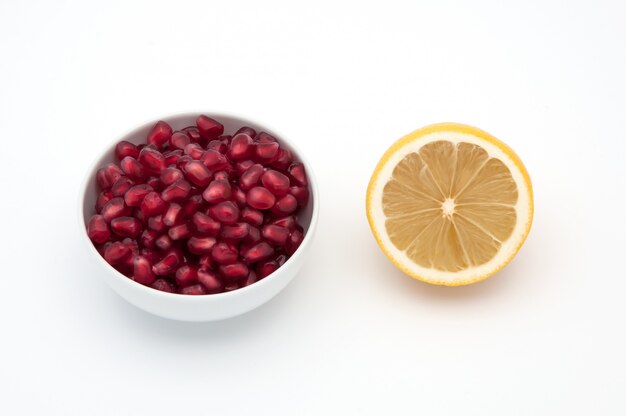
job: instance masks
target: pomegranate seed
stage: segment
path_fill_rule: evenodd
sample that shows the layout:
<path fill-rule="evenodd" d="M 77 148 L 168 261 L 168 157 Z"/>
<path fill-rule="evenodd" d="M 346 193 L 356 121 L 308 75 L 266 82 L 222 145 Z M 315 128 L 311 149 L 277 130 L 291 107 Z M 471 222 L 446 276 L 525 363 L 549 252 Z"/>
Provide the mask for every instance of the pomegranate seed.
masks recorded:
<path fill-rule="evenodd" d="M 242 255 L 243 259 L 250 264 L 269 259 L 274 255 L 274 248 L 266 242 L 262 241 L 243 252 Z"/>
<path fill-rule="evenodd" d="M 142 202 L 146 195 L 153 191 L 152 187 L 146 184 L 140 184 L 132 187 L 125 193 L 124 198 L 126 205 L 132 207 L 136 207 L 140 206 Z"/>
<path fill-rule="evenodd" d="M 289 190 L 290 182 L 289 178 L 285 175 L 275 170 L 268 170 L 262 175 L 261 181 L 264 187 L 277 196 L 286 194 Z"/>
<path fill-rule="evenodd" d="M 119 197 L 115 197 L 110 200 L 103 208 L 101 213 L 105 221 L 109 223 L 115 218 L 130 215 L 130 210 L 126 206 L 123 199 Z"/>
<path fill-rule="evenodd" d="M 167 251 L 171 249 L 173 244 L 171 239 L 170 238 L 167 234 L 164 234 L 156 239 L 155 244 L 156 247 L 162 251 Z"/>
<path fill-rule="evenodd" d="M 102 168 L 98 170 L 96 176 L 97 182 L 101 190 L 105 190 L 109 189 L 123 174 L 122 170 L 116 165 L 111 163 Z"/>
<path fill-rule="evenodd" d="M 178 268 L 175 275 L 175 280 L 177 285 L 181 287 L 189 286 L 197 282 L 198 275 L 198 271 L 196 267 L 192 265 L 186 264 Z"/>
<path fill-rule="evenodd" d="M 232 140 L 232 137 L 234 136 L 228 135 L 219 135 L 221 136 L 217 137 L 217 140 L 221 140 L 220 141 L 228 146 Z"/>
<path fill-rule="evenodd" d="M 139 150 L 134 144 L 127 141 L 121 141 L 116 145 L 115 152 L 116 158 L 120 161 L 126 157 L 131 157 L 136 159 L 139 154 Z"/>
<path fill-rule="evenodd" d="M 193 195 L 186 201 L 183 207 L 183 213 L 185 217 L 189 218 L 193 216 L 203 204 L 203 200 L 202 195 Z"/>
<path fill-rule="evenodd" d="M 159 236 L 159 232 L 149 229 L 145 229 L 147 230 L 144 230 L 140 237 L 140 242 L 143 247 L 147 248 L 152 249 L 156 247 L 156 240 Z"/>
<path fill-rule="evenodd" d="M 97 213 L 101 213 L 102 210 L 105 205 L 113 198 L 113 194 L 109 191 L 104 191 L 99 194 L 99 195 L 97 199 L 95 208 Z"/>
<path fill-rule="evenodd" d="M 246 126 L 244 126 L 237 130 L 235 134 L 236 135 L 241 133 L 246 134 L 253 139 L 256 137 L 256 132 L 253 128 Z"/>
<path fill-rule="evenodd" d="M 223 291 L 223 286 L 220 280 L 216 274 L 210 270 L 200 269 L 198 272 L 198 280 L 202 286 L 206 289 L 208 293 L 214 294 L 215 293 L 219 293 Z"/>
<path fill-rule="evenodd" d="M 276 138 L 273 136 L 265 132 L 260 132 L 256 138 L 259 143 L 272 143 L 277 142 Z"/>
<path fill-rule="evenodd" d="M 175 200 L 182 200 L 188 197 L 190 193 L 191 189 L 191 185 L 187 181 L 180 179 L 163 190 L 161 194 L 162 199 L 167 202 Z"/>
<path fill-rule="evenodd" d="M 296 199 L 298 204 L 300 207 L 304 207 L 308 203 L 309 197 L 309 192 L 307 187 L 304 187 L 292 186 L 289 191 Z"/>
<path fill-rule="evenodd" d="M 205 150 L 198 144 L 196 143 L 191 143 L 187 145 L 186 145 L 184 150 L 184 154 L 189 155 L 192 159 L 197 160 L 199 160 L 203 158 Z"/>
<path fill-rule="evenodd" d="M 157 192 L 162 190 L 163 188 L 161 185 L 159 178 L 152 176 L 151 178 L 150 176 L 146 182 L 146 184 L 152 187 Z"/>
<path fill-rule="evenodd" d="M 167 123 L 163 121 L 158 121 L 148 134 L 147 143 L 155 145 L 157 148 L 161 148 L 165 143 L 169 141 L 172 135 L 172 130 L 171 126 Z"/>
<path fill-rule="evenodd" d="M 229 164 L 226 158 L 223 154 L 216 150 L 212 149 L 209 149 L 205 151 L 203 156 L 201 160 L 202 163 L 213 172 L 225 169 L 229 166 Z"/>
<path fill-rule="evenodd" d="M 279 148 L 279 144 L 275 142 L 269 143 L 257 143 L 255 147 L 255 155 L 256 159 L 262 162 L 269 162 L 273 160 L 278 154 Z"/>
<path fill-rule="evenodd" d="M 131 214 L 129 215 L 137 219 L 141 222 L 142 225 L 145 225 L 147 223 L 147 219 L 146 218 L 138 207 L 134 207 L 136 208 L 133 208 Z"/>
<path fill-rule="evenodd" d="M 131 249 L 125 244 L 121 242 L 114 242 L 106 247 L 104 253 L 104 259 L 111 265 L 116 265 L 125 262 L 131 255 Z"/>
<path fill-rule="evenodd" d="M 198 255 L 209 254 L 216 243 L 216 239 L 212 237 L 200 237 L 192 236 L 187 242 L 187 246 L 190 252 Z"/>
<path fill-rule="evenodd" d="M 161 261 L 157 263 L 152 266 L 152 271 L 157 275 L 162 276 L 172 274 L 179 264 L 180 264 L 182 255 L 173 249 L 166 254 Z"/>
<path fill-rule="evenodd" d="M 217 203 L 222 202 L 228 200 L 231 196 L 231 188 L 230 184 L 226 181 L 213 180 L 205 190 L 202 195 L 205 201 L 212 203 Z"/>
<path fill-rule="evenodd" d="M 221 276 L 226 280 L 230 282 L 235 282 L 242 279 L 247 277 L 249 272 L 248 267 L 244 263 L 240 262 L 236 262 L 231 264 L 219 266 L 219 271 Z"/>
<path fill-rule="evenodd" d="M 144 147 L 140 152 L 138 160 L 149 172 L 153 173 L 158 174 L 166 167 L 165 163 L 165 159 L 163 155 L 157 150 L 153 148 L 149 147 Z"/>
<path fill-rule="evenodd" d="M 128 156 L 120 161 L 120 166 L 123 172 L 129 177 L 133 179 L 140 180 L 144 177 L 145 173 L 144 168 L 140 162 L 136 159 L 130 156 Z"/>
<path fill-rule="evenodd" d="M 221 223 L 204 214 L 200 212 L 196 212 L 192 217 L 192 221 L 198 233 L 207 234 L 212 236 L 216 236 L 220 231 Z"/>
<path fill-rule="evenodd" d="M 204 140 L 202 138 L 197 127 L 193 126 L 187 126 L 189 127 L 185 127 L 182 131 L 187 134 L 191 141 L 192 142 L 200 142 Z"/>
<path fill-rule="evenodd" d="M 237 186 L 235 184 L 232 188 L 232 195 L 231 199 L 241 208 L 243 208 L 247 206 L 246 201 L 246 193 L 241 189 Z"/>
<path fill-rule="evenodd" d="M 155 250 L 143 247 L 140 251 L 140 255 L 144 256 L 145 257 L 153 264 L 161 260 L 161 257 Z"/>
<path fill-rule="evenodd" d="M 222 154 L 225 154 L 228 149 L 228 144 L 223 142 L 222 140 L 211 140 L 207 145 L 207 150 L 213 150 L 218 152 Z"/>
<path fill-rule="evenodd" d="M 261 239 L 261 232 L 258 227 L 253 226 L 249 226 L 249 229 L 248 234 L 245 238 L 245 242 L 252 244 L 259 242 Z"/>
<path fill-rule="evenodd" d="M 174 226 L 169 229 L 168 234 L 171 239 L 176 241 L 179 240 L 189 238 L 192 234 L 192 229 L 189 224 L 185 223 L 183 224 Z"/>
<path fill-rule="evenodd" d="M 291 256 L 295 252 L 302 242 L 304 238 L 304 236 L 301 230 L 295 229 L 290 235 L 286 243 L 285 250 L 287 254 Z"/>
<path fill-rule="evenodd" d="M 228 182 L 230 178 L 228 172 L 224 171 L 216 171 L 214 175 L 214 179 L 218 181 L 223 181 Z"/>
<path fill-rule="evenodd" d="M 232 225 L 225 225 L 221 228 L 220 237 L 224 239 L 231 240 L 240 240 L 244 238 L 248 235 L 249 231 L 249 225 L 246 223 L 239 223 Z"/>
<path fill-rule="evenodd" d="M 298 204 L 296 199 L 292 194 L 287 194 L 280 198 L 275 204 L 272 209 L 272 212 L 277 215 L 288 215 L 294 212 L 297 208 Z"/>
<path fill-rule="evenodd" d="M 165 225 L 170 227 L 180 223 L 182 219 L 182 208 L 179 204 L 171 203 L 169 207 L 163 216 L 163 222 Z"/>
<path fill-rule="evenodd" d="M 275 197 L 270 191 L 265 188 L 261 187 L 254 187 L 248 191 L 246 198 L 247 204 L 256 209 L 262 210 L 271 208 L 275 202 Z"/>
<path fill-rule="evenodd" d="M 192 158 L 188 155 L 184 155 L 179 158 L 179 159 L 176 166 L 180 169 L 183 169 L 186 165 L 188 163 L 194 160 L 193 158 Z"/>
<path fill-rule="evenodd" d="M 243 286 L 248 286 L 252 284 L 257 282 L 260 279 L 254 271 L 250 271 L 246 280 Z"/>
<path fill-rule="evenodd" d="M 294 162 L 288 169 L 288 173 L 296 185 L 303 186 L 307 186 L 308 182 L 306 176 L 305 169 L 303 164 L 298 162 Z"/>
<path fill-rule="evenodd" d="M 183 174 L 180 170 L 175 167 L 167 167 L 161 171 L 160 180 L 163 185 L 168 186 L 179 180 L 183 178 Z"/>
<path fill-rule="evenodd" d="M 255 209 L 248 207 L 244 207 L 241 213 L 242 220 L 250 224 L 260 226 L 263 222 L 264 218 L 263 214 L 259 211 Z"/>
<path fill-rule="evenodd" d="M 200 134 L 203 138 L 207 140 L 211 140 L 216 138 L 221 135 L 224 131 L 224 126 L 217 121 L 204 115 L 200 115 L 196 120 L 196 125 L 198 129 Z"/>
<path fill-rule="evenodd" d="M 183 155 L 183 154 L 182 150 L 178 149 L 167 152 L 165 154 L 164 152 L 165 165 L 168 166 L 173 165 L 177 165 L 180 159 Z"/>
<path fill-rule="evenodd" d="M 210 254 L 208 254 L 201 256 L 198 260 L 198 264 L 199 268 L 210 269 L 213 267 L 213 260 Z"/>
<path fill-rule="evenodd" d="M 114 197 L 123 197 L 126 192 L 135 184 L 133 181 L 126 177 L 122 176 L 115 183 L 111 189 L 111 191 Z"/>
<path fill-rule="evenodd" d="M 144 198 L 140 205 L 140 208 L 145 217 L 151 217 L 162 213 L 167 209 L 167 204 L 161 197 L 158 192 L 149 192 Z"/>
<path fill-rule="evenodd" d="M 229 201 L 225 201 L 218 204 L 210 208 L 208 214 L 213 218 L 225 224 L 233 224 L 237 222 L 239 218 L 240 211 L 238 207 L 233 202 Z"/>
<path fill-rule="evenodd" d="M 188 163 L 187 163 L 183 169 L 187 179 L 192 183 L 198 186 L 203 187 L 207 186 L 211 181 L 212 172 L 202 163 L 198 161 L 193 161 Z"/>
<path fill-rule="evenodd" d="M 241 161 L 236 163 L 235 167 L 235 171 L 237 175 L 241 175 L 247 170 L 255 164 L 254 161 L 250 160 L 244 160 L 246 161 Z"/>
<path fill-rule="evenodd" d="M 259 164 L 254 164 L 241 174 L 239 181 L 240 188 L 245 191 L 250 189 L 258 184 L 265 171 L 263 166 Z"/>
<path fill-rule="evenodd" d="M 151 286 L 153 288 L 157 290 L 169 293 L 174 293 L 175 289 L 173 285 L 166 280 L 161 278 L 155 281 Z"/>
<path fill-rule="evenodd" d="M 275 260 L 280 268 L 286 261 L 287 260 L 287 256 L 284 254 L 279 254 L 275 259 Z"/>
<path fill-rule="evenodd" d="M 285 244 L 290 234 L 290 230 L 287 228 L 272 224 L 268 224 L 263 227 L 262 234 L 264 238 L 274 244 L 281 246 Z"/>
<path fill-rule="evenodd" d="M 280 148 L 274 161 L 269 164 L 277 169 L 281 170 L 285 170 L 289 167 L 293 160 L 292 153 L 288 150 L 284 148 Z"/>
<path fill-rule="evenodd" d="M 214 261 L 219 264 L 229 264 L 237 261 L 238 255 L 237 251 L 232 249 L 228 244 L 221 242 L 217 242 L 213 247 L 211 251 L 211 255 Z"/>
<path fill-rule="evenodd" d="M 200 284 L 195 284 L 197 285 L 188 286 L 181 289 L 179 293 L 181 294 L 188 295 L 192 295 L 196 296 L 208 294 L 204 287 Z"/>
<path fill-rule="evenodd" d="M 123 237 L 128 237 L 135 238 L 140 235 L 143 229 L 141 222 L 137 218 L 131 217 L 119 217 L 111 220 L 111 230 L 116 234 Z"/>
<path fill-rule="evenodd" d="M 227 154 L 231 159 L 236 160 L 245 159 L 249 154 L 252 149 L 251 145 L 252 143 L 252 138 L 248 135 L 244 133 L 239 133 L 233 137 L 228 150 Z"/>
<path fill-rule="evenodd" d="M 152 270 L 152 265 L 148 259 L 142 256 L 136 256 L 134 259 L 134 271 L 133 276 L 135 281 L 141 284 L 148 286 L 152 285 L 156 279 L 155 275 Z"/>
<path fill-rule="evenodd" d="M 106 242 L 110 238 L 110 233 L 109 228 L 105 220 L 102 215 L 93 215 L 90 219 L 87 226 L 87 233 L 89 237 L 93 242 L 98 244 Z"/>
<path fill-rule="evenodd" d="M 274 225 L 286 228 L 291 231 L 291 230 L 296 229 L 295 228 L 297 224 L 296 220 L 294 216 L 286 216 L 288 217 L 281 218 L 272 222 Z"/>
<path fill-rule="evenodd" d="M 270 260 L 272 261 L 268 261 L 260 263 L 259 264 L 256 269 L 256 273 L 257 273 L 259 279 L 265 278 L 266 277 L 275 271 L 279 268 L 279 266 L 276 261 Z"/>
<path fill-rule="evenodd" d="M 175 131 L 172 135 L 169 141 L 170 145 L 172 148 L 181 149 L 181 150 L 185 148 L 185 146 L 191 143 L 191 139 L 190 139 L 189 135 L 184 132 L 179 131 Z"/>
<path fill-rule="evenodd" d="M 163 220 L 163 216 L 162 215 L 158 215 L 148 219 L 148 228 L 157 232 L 161 232 L 165 230 L 166 226 Z"/>

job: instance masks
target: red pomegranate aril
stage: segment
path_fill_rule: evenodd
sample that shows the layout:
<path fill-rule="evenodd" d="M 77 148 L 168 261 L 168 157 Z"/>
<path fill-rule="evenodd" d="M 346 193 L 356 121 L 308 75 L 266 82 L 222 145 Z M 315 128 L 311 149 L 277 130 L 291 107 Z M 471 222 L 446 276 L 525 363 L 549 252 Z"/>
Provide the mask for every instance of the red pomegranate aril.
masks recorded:
<path fill-rule="evenodd" d="M 190 252 L 197 255 L 202 255 L 211 253 L 212 248 L 216 243 L 216 239 L 212 237 L 208 237 L 192 236 L 187 242 L 187 246 Z"/>
<path fill-rule="evenodd" d="M 207 292 L 212 294 L 219 293 L 223 291 L 223 286 L 221 281 L 218 277 L 217 274 L 212 271 L 200 268 L 198 271 L 198 280 L 201 285 L 205 288 Z"/>
<path fill-rule="evenodd" d="M 211 255 L 214 261 L 219 264 L 229 264 L 237 261 L 238 255 L 237 251 L 235 250 L 229 245 L 223 242 L 217 242 L 213 247 L 211 251 Z"/>
<path fill-rule="evenodd" d="M 229 174 L 227 171 L 221 170 L 223 171 L 219 171 L 215 172 L 214 176 L 214 180 L 220 181 L 224 181 L 229 182 L 230 179 Z"/>
<path fill-rule="evenodd" d="M 212 172 L 201 162 L 197 161 L 191 162 L 187 163 L 183 169 L 187 179 L 192 183 L 200 187 L 206 187 L 211 181 Z"/>
<path fill-rule="evenodd" d="M 183 155 L 183 151 L 179 149 L 177 149 L 164 153 L 165 165 L 168 166 L 176 166 Z"/>
<path fill-rule="evenodd" d="M 176 200 L 182 200 L 186 199 L 189 195 L 191 190 L 191 186 L 186 180 L 180 179 L 163 190 L 161 194 L 161 197 L 163 200 L 168 202 Z"/>
<path fill-rule="evenodd" d="M 279 268 L 279 266 L 276 261 L 271 260 L 269 261 L 263 262 L 258 264 L 256 268 L 256 272 L 259 280 L 266 277 L 275 271 Z"/>
<path fill-rule="evenodd" d="M 281 218 L 274 221 L 271 223 L 274 225 L 286 228 L 291 231 L 291 230 L 296 229 L 295 228 L 297 224 L 296 218 L 293 216 L 287 216 L 282 218 Z"/>
<path fill-rule="evenodd" d="M 156 279 L 155 275 L 152 270 L 152 265 L 148 259 L 142 256 L 136 256 L 134 259 L 134 268 L 133 277 L 135 281 L 141 284 L 148 286 L 152 285 Z"/>
<path fill-rule="evenodd" d="M 304 238 L 303 232 L 297 229 L 292 232 L 287 240 L 285 248 L 286 253 L 291 256 L 298 248 L 302 242 Z"/>
<path fill-rule="evenodd" d="M 279 144 L 276 142 L 269 143 L 257 143 L 255 147 L 255 156 L 258 161 L 265 162 L 269 162 L 273 160 L 278 154 L 279 148 Z"/>
<path fill-rule="evenodd" d="M 136 159 L 139 154 L 139 150 L 134 144 L 127 141 L 121 141 L 116 145 L 115 152 L 117 160 L 121 160 L 129 156 Z"/>
<path fill-rule="evenodd" d="M 155 281 L 150 287 L 157 290 L 169 293 L 175 293 L 175 289 L 173 285 L 165 279 L 161 278 L 156 280 Z"/>
<path fill-rule="evenodd" d="M 140 255 L 141 255 L 145 257 L 153 264 L 161 260 L 162 256 L 153 249 L 147 248 L 145 247 L 140 249 Z"/>
<path fill-rule="evenodd" d="M 260 143 L 272 143 L 277 142 L 276 138 L 273 136 L 265 132 L 260 132 L 256 138 L 256 140 Z"/>
<path fill-rule="evenodd" d="M 126 244 L 119 242 L 114 242 L 106 247 L 104 253 L 104 259 L 111 265 L 116 265 L 120 264 L 124 262 L 131 256 L 132 252 L 130 248 Z"/>
<path fill-rule="evenodd" d="M 123 199 L 119 197 L 115 197 L 110 200 L 103 208 L 101 213 L 105 221 L 109 223 L 115 218 L 123 216 L 129 215 L 130 211 L 125 204 Z"/>
<path fill-rule="evenodd" d="M 202 195 L 193 195 L 187 200 L 183 206 L 183 214 L 185 217 L 190 218 L 195 214 L 202 205 L 204 201 Z"/>
<path fill-rule="evenodd" d="M 241 175 L 251 167 L 255 164 L 255 162 L 251 160 L 246 160 L 238 162 L 235 165 L 235 171 L 236 175 Z"/>
<path fill-rule="evenodd" d="M 296 198 L 292 194 L 287 194 L 277 200 L 275 204 L 272 209 L 272 212 L 277 215 L 288 215 L 292 213 L 297 209 L 298 205 Z"/>
<path fill-rule="evenodd" d="M 268 209 L 272 207 L 275 202 L 275 197 L 270 191 L 263 187 L 254 187 L 247 192 L 246 198 L 247 204 L 253 208 L 261 210 Z"/>
<path fill-rule="evenodd" d="M 144 230 L 140 237 L 139 241 L 143 247 L 150 249 L 152 249 L 156 247 L 156 241 L 159 236 L 159 232 L 149 229 L 145 229 L 147 230 Z"/>
<path fill-rule="evenodd" d="M 128 190 L 136 184 L 132 180 L 122 175 L 115 183 L 112 187 L 111 191 L 114 197 L 123 197 Z"/>
<path fill-rule="evenodd" d="M 102 210 L 105 205 L 113 198 L 113 194 L 109 191 L 102 191 L 99 195 L 97 199 L 95 208 L 97 213 L 101 213 Z"/>
<path fill-rule="evenodd" d="M 242 279 L 247 277 L 249 272 L 248 268 L 245 263 L 240 262 L 236 262 L 227 265 L 223 265 L 219 266 L 219 272 L 222 277 L 229 282 L 235 282 Z"/>
<path fill-rule="evenodd" d="M 173 244 L 171 238 L 166 234 L 159 236 L 155 241 L 155 245 L 159 250 L 163 251 L 167 251 L 171 249 Z"/>
<path fill-rule="evenodd" d="M 218 152 L 222 154 L 225 154 L 228 149 L 228 144 L 225 143 L 221 140 L 211 140 L 207 145 L 206 149 L 209 150 L 213 150 Z"/>
<path fill-rule="evenodd" d="M 206 140 L 210 140 L 214 139 L 223 134 L 224 130 L 224 126 L 217 121 L 204 115 L 200 115 L 196 120 L 196 125 L 198 129 L 201 136 Z"/>
<path fill-rule="evenodd" d="M 274 255 L 275 251 L 271 245 L 266 242 L 262 241 L 246 250 L 242 254 L 243 259 L 249 264 L 255 263 L 261 261 L 266 260 L 270 258 Z"/>
<path fill-rule="evenodd" d="M 280 254 L 273 260 L 276 261 L 279 267 L 281 267 L 286 261 L 288 259 L 286 255 L 284 254 Z"/>
<path fill-rule="evenodd" d="M 213 267 L 214 262 L 210 254 L 206 254 L 199 257 L 198 262 L 198 264 L 197 262 L 199 268 L 210 269 Z"/>
<path fill-rule="evenodd" d="M 87 225 L 87 233 L 90 239 L 95 243 L 100 244 L 105 242 L 109 239 L 110 235 L 110 231 L 108 226 L 105 220 L 102 215 L 93 215 L 90 219 Z"/>
<path fill-rule="evenodd" d="M 157 232 L 161 232 L 165 230 L 167 228 L 163 220 L 163 216 L 161 215 L 156 215 L 158 216 L 150 217 L 148 220 L 148 228 Z"/>
<path fill-rule="evenodd" d="M 307 187 L 292 186 L 289 190 L 290 194 L 294 196 L 296 198 L 297 202 L 300 207 L 304 207 L 308 203 L 309 197 L 309 191 Z"/>
<path fill-rule="evenodd" d="M 216 220 L 221 222 L 225 224 L 232 224 L 236 223 L 239 219 L 240 211 L 237 205 L 231 201 L 225 201 L 211 207 L 208 212 L 210 216 Z"/>
<path fill-rule="evenodd" d="M 161 183 L 158 177 L 152 176 L 146 180 L 146 184 L 152 187 L 157 192 L 162 190 L 163 188 Z"/>
<path fill-rule="evenodd" d="M 132 207 L 136 207 L 140 206 L 142 202 L 146 195 L 153 191 L 152 187 L 146 184 L 140 184 L 132 187 L 125 193 L 124 198 L 126 205 Z"/>
<path fill-rule="evenodd" d="M 261 239 L 261 231 L 257 227 L 250 225 L 249 228 L 248 234 L 245 238 L 244 240 L 245 242 L 250 244 L 254 244 L 260 241 Z"/>
<path fill-rule="evenodd" d="M 185 132 L 177 131 L 172 134 L 172 135 L 169 141 L 171 147 L 177 149 L 181 149 L 181 150 L 185 149 L 185 146 L 191 143 L 191 140 L 189 136 Z"/>
<path fill-rule="evenodd" d="M 289 166 L 288 171 L 289 174 L 294 183 L 299 186 L 307 186 L 308 184 L 304 166 L 303 164 L 298 162 L 294 162 Z"/>
<path fill-rule="evenodd" d="M 167 226 L 171 227 L 180 223 L 183 217 L 182 208 L 179 204 L 171 203 L 167 210 L 163 216 L 163 223 Z"/>
<path fill-rule="evenodd" d="M 290 229 L 277 225 L 269 224 L 263 227 L 262 234 L 263 238 L 267 240 L 276 245 L 280 245 L 281 246 L 285 244 L 290 234 Z"/>
<path fill-rule="evenodd" d="M 166 166 L 165 162 L 165 158 L 162 153 L 155 149 L 150 147 L 144 147 L 140 152 L 138 160 L 150 173 L 159 174 Z"/>
<path fill-rule="evenodd" d="M 98 170 L 96 175 L 96 179 L 100 189 L 105 190 L 110 189 L 117 180 L 123 175 L 123 171 L 115 164 L 111 163 Z"/>
<path fill-rule="evenodd" d="M 279 196 L 286 194 L 289 190 L 290 182 L 289 178 L 285 175 L 275 170 L 270 169 L 265 172 L 261 178 L 262 185 L 275 195 Z"/>
<path fill-rule="evenodd" d="M 287 169 L 293 161 L 293 157 L 290 151 L 284 148 L 280 148 L 276 156 L 275 160 L 270 163 L 271 166 L 275 168 L 283 171 Z"/>
<path fill-rule="evenodd" d="M 197 232 L 203 234 L 207 234 L 211 236 L 216 236 L 219 232 L 221 227 L 221 223 L 206 215 L 200 212 L 196 212 L 192 217 L 192 221 L 195 227 Z"/>
<path fill-rule="evenodd" d="M 187 145 L 186 145 L 184 150 L 184 154 L 189 155 L 192 159 L 197 160 L 201 160 L 204 155 L 205 150 L 198 144 L 196 143 L 191 143 Z"/>
<path fill-rule="evenodd" d="M 192 265 L 186 264 L 178 268 L 175 274 L 175 281 L 178 286 L 182 287 L 189 286 L 197 282 L 198 275 L 198 271 L 196 267 Z"/>
<path fill-rule="evenodd" d="M 171 274 L 175 271 L 178 265 L 180 264 L 182 255 L 175 250 L 170 250 L 163 258 L 162 260 L 152 266 L 152 270 L 156 275 L 163 276 Z"/>
<path fill-rule="evenodd" d="M 177 167 L 182 170 L 186 165 L 188 163 L 194 160 L 193 158 L 188 155 L 184 155 L 179 158 L 179 159 L 176 166 Z"/>
<path fill-rule="evenodd" d="M 140 180 L 144 178 L 145 173 L 143 165 L 136 159 L 130 156 L 128 156 L 121 160 L 120 165 L 122 171 L 129 177 L 136 180 Z"/>
<path fill-rule="evenodd" d="M 148 134 L 147 139 L 147 143 L 155 145 L 157 148 L 161 148 L 163 145 L 169 141 L 171 137 L 173 132 L 171 126 L 167 123 L 163 121 L 158 121 Z"/>
<path fill-rule="evenodd" d="M 199 296 L 208 294 L 204 287 L 200 284 L 190 286 L 184 287 L 179 290 L 179 294 L 186 295 Z"/>
<path fill-rule="evenodd" d="M 197 127 L 193 126 L 189 126 L 182 129 L 183 132 L 190 138 L 191 142 L 202 142 L 203 140 L 201 136 Z"/>
<path fill-rule="evenodd" d="M 178 225 L 171 227 L 168 231 L 168 235 L 172 240 L 176 241 L 189 238 L 192 234 L 192 229 L 188 223 Z"/>
<path fill-rule="evenodd" d="M 202 195 L 203 199 L 208 202 L 212 204 L 222 202 L 230 199 L 231 195 L 231 185 L 226 181 L 217 180 L 213 180 L 204 191 Z"/>
<path fill-rule="evenodd" d="M 231 159 L 236 160 L 244 159 L 249 156 L 250 152 L 252 149 L 252 138 L 248 135 L 244 133 L 239 133 L 232 138 L 227 154 Z"/>
<path fill-rule="evenodd" d="M 254 164 L 242 173 L 239 179 L 239 185 L 242 190 L 246 191 L 250 189 L 258 184 L 265 171 L 263 166 L 259 164 Z"/>
<path fill-rule="evenodd" d="M 255 138 L 257 133 L 256 132 L 254 129 L 248 126 L 244 126 L 237 130 L 235 134 L 236 135 L 240 133 L 246 134 L 253 139 Z"/>
<path fill-rule="evenodd" d="M 116 234 L 122 237 L 128 237 L 135 238 L 140 235 L 143 230 L 142 224 L 137 218 L 131 217 L 119 217 L 111 220 L 111 230 Z"/>
<path fill-rule="evenodd" d="M 255 283 L 260 280 L 260 279 L 255 271 L 250 270 L 250 271 L 246 280 L 243 284 L 244 287 L 252 284 Z"/>
<path fill-rule="evenodd" d="M 175 167 L 167 167 L 161 171 L 160 180 L 163 185 L 168 186 L 183 178 L 184 177 L 182 171 Z"/>
<path fill-rule="evenodd" d="M 241 216 L 242 220 L 248 223 L 253 225 L 260 226 L 263 222 L 264 218 L 263 213 L 253 208 L 249 207 L 244 207 L 241 212 Z"/>
<path fill-rule="evenodd" d="M 234 185 L 232 188 L 232 195 L 231 199 L 241 208 L 245 208 L 247 205 L 246 197 L 246 193 L 240 188 L 238 186 Z"/>
<path fill-rule="evenodd" d="M 249 231 L 249 225 L 246 223 L 238 223 L 233 225 L 225 225 L 221 227 L 220 238 L 228 240 L 240 240 L 244 238 L 248 235 Z"/>
<path fill-rule="evenodd" d="M 145 217 L 149 218 L 160 214 L 164 212 L 167 207 L 167 203 L 162 199 L 160 194 L 156 192 L 149 192 L 144 198 L 140 205 L 140 208 Z"/>
<path fill-rule="evenodd" d="M 213 172 L 219 171 L 225 169 L 229 166 L 229 163 L 225 156 L 217 150 L 209 149 L 205 151 L 201 160 L 202 163 Z"/>

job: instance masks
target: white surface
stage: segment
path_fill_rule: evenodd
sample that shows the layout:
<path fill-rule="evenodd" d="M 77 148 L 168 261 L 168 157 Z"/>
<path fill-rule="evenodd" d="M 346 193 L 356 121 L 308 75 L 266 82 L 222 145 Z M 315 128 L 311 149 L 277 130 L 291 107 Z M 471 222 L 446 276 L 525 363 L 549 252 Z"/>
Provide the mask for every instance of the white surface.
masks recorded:
<path fill-rule="evenodd" d="M 0 316 L 0 414 L 92 415 L 253 414 L 616 415 L 626 413 L 625 248 L 626 135 L 624 131 L 626 80 L 624 1 L 557 1 L 503 2 L 495 1 L 466 2 L 440 1 L 342 5 L 332 2 L 287 3 L 185 2 L 163 4 L 119 2 L 0 2 L 0 97 L 2 217 Z M 89 272 L 88 262 L 77 255 L 75 208 L 78 186 L 94 154 L 129 127 L 157 115 L 199 108 L 244 114 L 273 126 L 293 138 L 317 168 L 322 204 L 317 238 L 302 273 L 275 299 L 248 315 L 215 324 L 183 324 L 155 318 L 129 305 Z M 364 191 L 375 162 L 392 141 L 422 125 L 446 120 L 475 124 L 511 145 L 523 160 L 535 184 L 536 210 L 533 230 L 517 258 L 497 276 L 468 288 L 431 287 L 400 275 L 385 258 L 370 235 L 364 213 Z"/>

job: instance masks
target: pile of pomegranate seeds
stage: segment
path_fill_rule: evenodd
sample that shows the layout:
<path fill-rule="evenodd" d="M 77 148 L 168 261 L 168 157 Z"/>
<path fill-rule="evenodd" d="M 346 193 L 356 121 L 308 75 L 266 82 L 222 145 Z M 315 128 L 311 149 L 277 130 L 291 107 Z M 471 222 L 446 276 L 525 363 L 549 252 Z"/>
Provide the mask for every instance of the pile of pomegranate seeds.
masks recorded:
<path fill-rule="evenodd" d="M 106 261 L 120 272 L 139 283 L 161 291 L 191 295 L 214 294 L 233 290 L 255 283 L 281 267 L 300 245 L 304 237 L 303 229 L 298 223 L 297 214 L 308 202 L 309 190 L 304 166 L 293 159 L 291 152 L 281 146 L 273 136 L 247 127 L 240 128 L 233 136 L 224 134 L 224 126 L 217 121 L 201 114 L 194 125 L 175 132 L 166 122 L 159 121 L 148 134 L 146 144 L 135 145 L 126 141 L 117 144 L 115 151 L 118 162 L 109 164 L 98 170 L 96 178 L 100 192 L 93 215 L 87 225 L 88 235 Z"/>

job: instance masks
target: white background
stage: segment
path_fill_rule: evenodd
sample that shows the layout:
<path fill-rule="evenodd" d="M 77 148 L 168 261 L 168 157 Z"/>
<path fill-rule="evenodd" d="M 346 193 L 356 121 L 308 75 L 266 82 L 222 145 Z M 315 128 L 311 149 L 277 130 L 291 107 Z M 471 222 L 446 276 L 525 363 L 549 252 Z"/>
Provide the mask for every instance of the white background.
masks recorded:
<path fill-rule="evenodd" d="M 625 198 L 626 182 L 626 3 L 622 1 L 503 1 L 340 2 L 152 2 L 0 1 L 0 213 L 2 236 L 0 243 L 0 414 L 92 415 L 251 414 L 370 414 L 481 415 L 626 414 Z M 95 276 L 91 264 L 80 256 L 76 211 L 78 185 L 93 157 L 117 137 L 141 122 L 186 110 L 232 112 L 266 122 L 291 138 L 307 153 L 320 182 L 322 203 L 318 232 L 307 265 L 290 286 L 268 304 L 242 317 L 211 324 L 186 324 L 155 318 L 128 305 Z M 386 260 L 371 236 L 364 214 L 364 194 L 369 177 L 382 152 L 397 138 L 421 126 L 440 121 L 457 121 L 479 126 L 510 144 L 524 161 L 534 182 L 536 211 L 532 232 L 516 259 L 498 275 L 479 284 L 459 288 L 431 287 L 404 276 Z"/>

